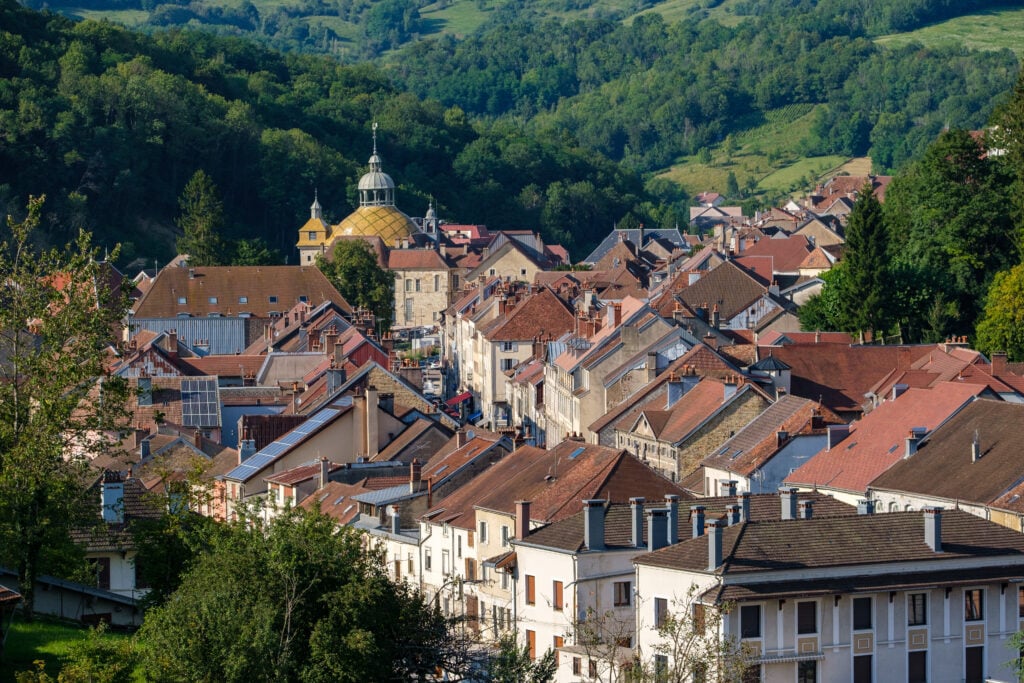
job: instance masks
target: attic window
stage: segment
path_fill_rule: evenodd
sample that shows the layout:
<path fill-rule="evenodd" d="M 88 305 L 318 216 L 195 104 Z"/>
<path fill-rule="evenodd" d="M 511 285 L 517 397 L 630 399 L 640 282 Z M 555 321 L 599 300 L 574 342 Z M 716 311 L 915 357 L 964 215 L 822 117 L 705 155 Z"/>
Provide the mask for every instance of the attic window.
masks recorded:
<path fill-rule="evenodd" d="M 238 303 L 243 304 L 247 304 L 248 300 L 247 296 L 239 296 L 238 299 Z"/>
<path fill-rule="evenodd" d="M 298 301 L 302 303 L 307 303 L 308 301 L 308 297 L 304 295 L 302 295 L 298 297 Z"/>
<path fill-rule="evenodd" d="M 308 239 L 311 240 L 315 240 L 317 236 L 317 232 L 315 231 L 308 231 Z"/>
<path fill-rule="evenodd" d="M 574 459 L 578 456 L 585 451 L 585 447 L 578 447 L 569 455 L 569 459 Z"/>
<path fill-rule="evenodd" d="M 187 304 L 187 298 L 183 296 L 179 296 L 181 297 L 178 297 L 177 302 L 179 305 L 183 305 Z"/>
<path fill-rule="evenodd" d="M 278 303 L 278 297 L 274 295 L 272 295 L 268 297 L 268 302 L 272 304 L 274 304 Z"/>

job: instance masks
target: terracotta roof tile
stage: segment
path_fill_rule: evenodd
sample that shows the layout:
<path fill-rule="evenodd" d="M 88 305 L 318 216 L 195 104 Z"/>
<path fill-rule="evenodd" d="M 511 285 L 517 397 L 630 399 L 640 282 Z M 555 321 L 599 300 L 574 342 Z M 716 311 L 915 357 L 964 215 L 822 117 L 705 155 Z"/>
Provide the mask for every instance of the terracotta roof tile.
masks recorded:
<path fill-rule="evenodd" d="M 523 299 L 503 318 L 497 320 L 498 324 L 484 334 L 490 341 L 528 341 L 541 334 L 546 334 L 557 337 L 573 329 L 575 321 L 574 314 L 569 305 L 548 288 L 543 286 L 540 291 Z"/>

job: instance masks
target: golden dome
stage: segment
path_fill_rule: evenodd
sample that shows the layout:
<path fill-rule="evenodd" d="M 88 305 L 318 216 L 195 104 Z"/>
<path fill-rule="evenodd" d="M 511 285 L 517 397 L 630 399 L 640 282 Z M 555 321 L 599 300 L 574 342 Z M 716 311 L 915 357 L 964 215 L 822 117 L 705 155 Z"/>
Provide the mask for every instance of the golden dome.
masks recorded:
<path fill-rule="evenodd" d="M 396 207 L 392 205 L 380 205 L 376 206 L 361 206 L 338 224 L 332 232 L 332 237 L 342 235 L 378 236 L 389 246 L 393 246 L 399 241 L 407 239 L 418 231 L 417 226 L 409 217 Z"/>

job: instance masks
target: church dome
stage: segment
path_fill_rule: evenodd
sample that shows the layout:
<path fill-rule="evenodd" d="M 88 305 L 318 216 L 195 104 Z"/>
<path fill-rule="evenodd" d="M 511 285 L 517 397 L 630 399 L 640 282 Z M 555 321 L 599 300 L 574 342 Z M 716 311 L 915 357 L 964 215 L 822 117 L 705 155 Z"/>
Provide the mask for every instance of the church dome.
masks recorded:
<path fill-rule="evenodd" d="M 395 206 L 391 205 L 362 205 L 338 224 L 333 231 L 333 235 L 360 236 L 378 236 L 389 246 L 393 246 L 398 242 L 407 239 L 417 232 L 418 228 L 410 218 Z"/>

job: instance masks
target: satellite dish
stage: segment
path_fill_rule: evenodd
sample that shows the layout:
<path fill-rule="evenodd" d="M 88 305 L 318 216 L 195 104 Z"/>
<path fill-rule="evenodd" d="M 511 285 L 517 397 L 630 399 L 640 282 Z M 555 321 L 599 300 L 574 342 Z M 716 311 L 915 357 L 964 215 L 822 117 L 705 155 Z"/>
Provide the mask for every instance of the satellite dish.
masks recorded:
<path fill-rule="evenodd" d="M 468 430 L 466 436 L 467 436 L 467 440 L 471 440 L 475 438 L 475 431 L 473 430 Z"/>

